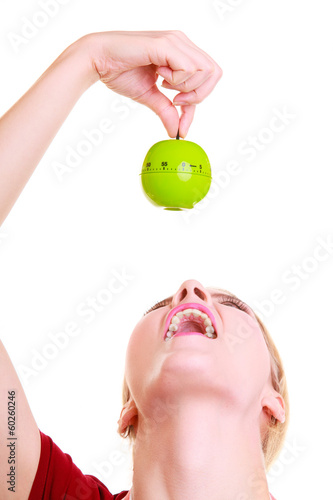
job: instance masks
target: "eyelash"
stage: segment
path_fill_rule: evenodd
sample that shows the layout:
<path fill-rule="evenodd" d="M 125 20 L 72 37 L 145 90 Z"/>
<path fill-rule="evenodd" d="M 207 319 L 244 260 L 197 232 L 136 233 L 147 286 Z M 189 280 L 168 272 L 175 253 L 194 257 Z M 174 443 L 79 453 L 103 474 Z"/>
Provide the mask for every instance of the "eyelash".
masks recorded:
<path fill-rule="evenodd" d="M 217 301 L 222 305 L 228 305 L 228 303 L 231 303 L 235 305 L 241 310 L 248 312 L 248 306 L 243 302 L 239 299 L 235 297 L 227 296 L 229 297 L 225 297 L 225 299 L 218 298 Z"/>
<path fill-rule="evenodd" d="M 156 304 L 147 310 L 144 314 L 144 316 L 150 312 L 160 307 L 166 306 L 167 305 L 169 301 L 165 299 L 161 301 L 156 303 Z"/>
<path fill-rule="evenodd" d="M 241 310 L 248 312 L 248 306 L 243 302 L 239 299 L 235 297 L 228 296 L 224 298 L 217 298 L 217 302 L 218 302 L 222 305 L 227 305 L 231 303 Z M 169 302 L 170 301 L 165 299 L 163 300 L 158 302 L 144 313 L 144 316 L 150 312 L 161 307 L 167 306 Z"/>

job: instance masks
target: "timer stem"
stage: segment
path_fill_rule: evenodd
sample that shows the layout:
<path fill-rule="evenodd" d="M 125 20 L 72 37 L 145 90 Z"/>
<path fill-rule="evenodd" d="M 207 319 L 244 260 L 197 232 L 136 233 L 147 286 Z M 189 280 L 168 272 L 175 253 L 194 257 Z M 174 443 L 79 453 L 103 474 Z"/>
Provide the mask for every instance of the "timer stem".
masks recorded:
<path fill-rule="evenodd" d="M 179 140 L 179 128 L 177 134 L 176 139 Z"/>

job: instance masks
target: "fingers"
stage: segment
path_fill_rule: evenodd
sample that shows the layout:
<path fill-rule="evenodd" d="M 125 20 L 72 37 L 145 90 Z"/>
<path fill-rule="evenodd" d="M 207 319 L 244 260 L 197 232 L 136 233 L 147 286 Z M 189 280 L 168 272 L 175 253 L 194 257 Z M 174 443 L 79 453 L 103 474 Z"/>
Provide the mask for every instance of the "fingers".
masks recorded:
<path fill-rule="evenodd" d="M 181 106 L 181 116 L 180 118 L 177 110 L 175 106 L 164 94 L 159 91 L 156 85 L 154 87 L 135 100 L 145 105 L 154 111 L 158 115 L 166 129 L 170 138 L 175 138 L 179 130 L 180 137 L 185 138 L 189 130 L 191 124 L 193 120 L 196 107 L 195 105 Z"/>
<path fill-rule="evenodd" d="M 160 92 L 155 84 L 151 89 L 139 97 L 135 99 L 138 102 L 145 105 L 155 112 L 160 118 L 168 133 L 169 137 L 174 138 L 177 134 L 179 126 L 179 116 L 177 110 L 173 104 L 164 94 Z M 187 124 L 190 119 L 190 114 L 185 120 L 184 130 L 188 129 Z"/>
<path fill-rule="evenodd" d="M 180 137 L 185 138 L 187 134 L 191 124 L 193 120 L 196 107 L 195 105 L 191 105 L 189 106 L 181 106 L 182 113 L 180 118 L 179 127 L 179 133 Z"/>
<path fill-rule="evenodd" d="M 202 71 L 198 71 L 193 75 L 191 76 L 185 81 L 180 84 L 176 85 L 171 85 L 167 80 L 163 80 L 161 84 L 161 86 L 167 89 L 178 90 L 184 92 L 188 92 L 197 88 L 203 84 L 209 77 L 210 75 L 209 74 Z"/>
<path fill-rule="evenodd" d="M 161 86 L 167 89 L 178 90 L 183 93 L 188 93 L 192 91 L 195 91 L 197 97 L 192 96 L 192 101 L 191 103 L 196 104 L 202 101 L 213 89 L 222 76 L 222 71 L 220 67 L 216 65 L 217 66 L 209 66 L 209 68 L 198 68 L 194 70 L 183 70 L 173 71 L 169 68 L 158 68 L 157 73 L 164 78 Z M 194 101 L 199 95 L 201 100 Z M 209 84 L 204 86 L 204 84 L 209 80 Z M 178 79 L 178 83 L 174 82 Z M 173 80 L 173 84 L 169 82 Z"/>
<path fill-rule="evenodd" d="M 191 104 L 197 104 L 203 100 L 213 89 L 222 76 L 222 70 L 210 56 L 196 46 L 181 32 L 166 32 L 164 45 L 157 51 L 157 56 L 161 61 L 166 60 L 168 64 L 157 64 L 157 73 L 164 78 L 162 86 L 169 89 L 178 90 L 182 93 L 190 94 L 187 99 L 182 94 L 179 100 Z"/>
<path fill-rule="evenodd" d="M 202 96 L 202 100 L 205 96 L 205 89 L 203 85 L 208 79 L 213 76 L 207 72 L 201 70 L 196 72 L 193 76 L 190 76 L 187 80 L 180 84 L 176 85 L 171 85 L 164 79 L 161 85 L 165 89 L 177 90 L 184 93 L 188 93 L 194 90 L 199 92 Z M 214 80 L 213 87 L 216 85 L 214 78 L 211 80 Z M 202 91 L 201 89 L 202 86 Z"/>
<path fill-rule="evenodd" d="M 162 87 L 174 90 L 179 91 L 173 101 L 173 105 L 181 105 L 182 112 L 179 124 L 179 132 L 181 137 L 185 138 L 193 120 L 196 107 L 195 105 L 203 101 L 212 91 L 223 74 L 222 70 L 214 60 L 207 54 L 196 46 L 181 32 L 171 32 L 174 38 L 178 38 L 178 43 L 174 43 L 168 54 L 168 65 L 161 65 L 157 67 L 156 72 L 163 78 Z"/>
<path fill-rule="evenodd" d="M 161 119 L 170 137 L 176 137 L 178 130 L 184 139 L 194 118 L 195 106 L 208 96 L 222 76 L 222 70 L 211 57 L 192 43 L 181 31 L 167 31 L 165 32 L 141 32 L 139 42 L 136 47 L 135 57 L 131 59 L 127 54 L 125 63 L 130 65 L 126 72 L 133 71 L 137 73 L 139 69 L 149 73 L 153 70 L 152 78 L 139 80 L 141 93 L 132 98 L 153 110 Z M 179 92 L 174 98 L 173 103 L 156 87 L 156 73 L 163 78 L 162 87 L 175 90 Z M 181 115 L 180 119 L 175 105 L 181 105 Z M 125 93 L 122 89 L 123 94 L 128 95 L 128 89 Z"/>
<path fill-rule="evenodd" d="M 165 79 L 164 81 L 169 85 L 173 87 L 176 86 L 176 87 L 182 84 L 186 84 L 186 83 L 192 76 L 196 74 L 197 71 L 202 71 L 194 66 L 189 67 L 186 69 L 172 70 L 171 68 L 162 66 L 157 69 L 157 73 Z"/>
<path fill-rule="evenodd" d="M 203 101 L 212 91 L 215 87 L 217 82 L 215 75 L 210 76 L 203 84 L 196 88 L 190 91 L 181 92 L 174 97 L 173 103 L 176 105 L 181 103 L 189 105 L 193 104 L 197 104 Z"/>

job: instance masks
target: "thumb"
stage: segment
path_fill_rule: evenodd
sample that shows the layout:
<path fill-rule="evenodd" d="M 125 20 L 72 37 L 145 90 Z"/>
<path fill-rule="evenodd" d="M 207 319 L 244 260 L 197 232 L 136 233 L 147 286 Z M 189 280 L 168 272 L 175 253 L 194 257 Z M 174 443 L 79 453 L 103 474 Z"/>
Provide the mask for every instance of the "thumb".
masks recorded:
<path fill-rule="evenodd" d="M 141 96 L 135 100 L 140 103 L 145 105 L 155 112 L 160 118 L 168 133 L 169 137 L 173 138 L 176 137 L 179 127 L 179 116 L 178 112 L 176 108 L 170 100 L 161 92 L 159 90 L 155 84 L 150 89 Z"/>

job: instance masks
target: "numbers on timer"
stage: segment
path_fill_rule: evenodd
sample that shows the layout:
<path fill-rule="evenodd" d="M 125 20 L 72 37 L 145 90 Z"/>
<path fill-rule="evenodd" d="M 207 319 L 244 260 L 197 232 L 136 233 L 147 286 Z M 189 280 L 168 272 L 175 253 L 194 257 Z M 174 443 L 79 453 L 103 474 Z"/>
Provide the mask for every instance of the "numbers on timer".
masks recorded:
<path fill-rule="evenodd" d="M 161 165 L 163 168 L 164 171 L 165 169 L 165 167 L 168 166 L 168 162 L 167 161 L 163 161 L 162 160 Z M 181 164 L 182 168 L 182 171 L 184 171 L 186 166 L 187 166 L 186 162 L 182 162 Z M 189 164 L 190 169 L 195 168 L 193 169 L 197 169 L 198 167 L 197 165 L 195 165 Z M 146 165 L 147 168 L 151 167 L 151 162 L 147 162 Z M 202 172 L 202 164 L 199 165 L 199 171 L 201 174 Z"/>

